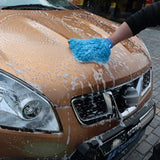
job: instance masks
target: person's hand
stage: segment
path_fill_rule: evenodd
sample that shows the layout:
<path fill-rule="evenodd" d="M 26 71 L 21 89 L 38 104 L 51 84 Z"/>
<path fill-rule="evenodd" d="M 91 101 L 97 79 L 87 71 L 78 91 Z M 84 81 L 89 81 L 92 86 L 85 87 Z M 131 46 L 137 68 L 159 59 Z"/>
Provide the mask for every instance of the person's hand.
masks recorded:
<path fill-rule="evenodd" d="M 73 56 L 80 62 L 100 62 L 104 63 L 108 61 L 110 56 L 111 50 L 111 49 L 113 46 L 112 42 L 107 38 L 105 39 L 98 38 L 86 39 L 78 39 L 74 38 L 67 41 L 69 42 L 69 46 L 73 53 Z"/>

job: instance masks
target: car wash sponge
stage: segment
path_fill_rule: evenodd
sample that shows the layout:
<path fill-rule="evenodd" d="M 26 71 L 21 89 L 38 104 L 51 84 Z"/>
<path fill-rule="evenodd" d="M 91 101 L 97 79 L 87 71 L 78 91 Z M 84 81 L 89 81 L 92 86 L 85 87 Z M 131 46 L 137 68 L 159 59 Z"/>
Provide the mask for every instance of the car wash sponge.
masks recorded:
<path fill-rule="evenodd" d="M 68 41 L 70 49 L 71 49 L 74 57 L 80 62 L 93 62 L 97 63 L 100 62 L 104 63 L 108 61 L 110 56 L 111 50 L 111 49 L 113 46 L 113 45 L 110 39 L 106 38 L 106 39 L 99 38 L 83 39 L 79 39 L 73 38 Z"/>

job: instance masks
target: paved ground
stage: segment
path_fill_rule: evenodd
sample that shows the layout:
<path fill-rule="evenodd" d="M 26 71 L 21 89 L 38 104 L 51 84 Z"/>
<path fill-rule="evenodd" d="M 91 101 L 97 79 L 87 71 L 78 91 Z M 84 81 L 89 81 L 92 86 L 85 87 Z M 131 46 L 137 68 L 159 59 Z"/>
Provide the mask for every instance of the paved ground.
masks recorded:
<path fill-rule="evenodd" d="M 152 97 L 156 103 L 156 116 L 147 128 L 145 134 L 139 142 L 126 156 L 123 160 L 147 160 L 149 159 L 151 155 L 153 150 L 153 146 L 157 143 L 160 142 L 160 27 L 158 28 L 159 27 L 155 28 L 150 28 L 145 30 L 139 34 L 139 37 L 143 40 L 147 47 L 151 55 L 152 62 L 153 68 L 153 75 L 154 73 L 153 80 L 154 81 L 153 88 L 153 95 Z"/>

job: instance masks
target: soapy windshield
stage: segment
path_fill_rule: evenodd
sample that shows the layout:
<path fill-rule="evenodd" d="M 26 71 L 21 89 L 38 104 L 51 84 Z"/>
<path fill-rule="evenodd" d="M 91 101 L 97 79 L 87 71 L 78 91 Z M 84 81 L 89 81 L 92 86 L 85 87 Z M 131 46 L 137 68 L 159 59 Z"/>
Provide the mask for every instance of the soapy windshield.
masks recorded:
<path fill-rule="evenodd" d="M 43 9 L 46 10 L 58 10 L 73 9 L 77 9 L 77 7 L 73 5 L 66 0 L 0 0 L 0 9 L 11 9 L 28 10 L 40 10 L 38 9 L 43 10 Z"/>

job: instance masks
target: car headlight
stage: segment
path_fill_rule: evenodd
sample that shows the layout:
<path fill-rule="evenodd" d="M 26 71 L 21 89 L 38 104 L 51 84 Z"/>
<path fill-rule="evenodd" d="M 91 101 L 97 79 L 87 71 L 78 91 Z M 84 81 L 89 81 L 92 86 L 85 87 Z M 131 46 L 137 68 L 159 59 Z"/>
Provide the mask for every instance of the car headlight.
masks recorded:
<path fill-rule="evenodd" d="M 0 74 L 0 126 L 4 128 L 11 128 L 36 131 L 51 132 L 55 132 L 60 131 L 60 127 L 54 110 L 49 101 L 43 96 L 27 85 L 23 82 L 6 73 L 6 72 L 1 71 Z"/>

